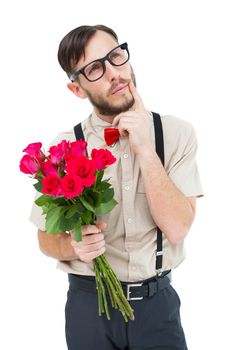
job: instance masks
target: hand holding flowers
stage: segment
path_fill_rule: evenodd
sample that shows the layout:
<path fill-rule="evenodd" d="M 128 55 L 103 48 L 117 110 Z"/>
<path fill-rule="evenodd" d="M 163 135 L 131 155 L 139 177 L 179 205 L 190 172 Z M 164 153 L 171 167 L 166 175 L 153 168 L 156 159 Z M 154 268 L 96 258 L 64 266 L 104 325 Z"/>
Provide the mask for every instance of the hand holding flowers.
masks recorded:
<path fill-rule="evenodd" d="M 42 144 L 39 142 L 30 144 L 22 151 L 26 153 L 22 158 L 20 162 L 20 169 L 23 173 L 31 175 L 37 181 L 34 185 L 37 191 L 43 194 L 34 202 L 39 206 L 41 206 L 45 217 L 47 233 L 56 234 L 63 232 L 70 233 L 73 229 L 75 242 L 80 242 L 82 239 L 82 229 L 83 225 L 95 224 L 96 216 L 101 216 L 111 211 L 117 203 L 114 198 L 114 191 L 108 179 L 103 181 L 104 169 L 114 163 L 116 159 L 108 149 L 93 149 L 91 153 L 91 158 L 87 157 L 86 153 L 87 143 L 83 140 L 71 142 L 63 140 L 57 145 L 50 147 L 47 156 L 42 150 Z M 94 269 L 96 276 L 96 281 L 98 296 L 99 315 L 105 312 L 108 319 L 110 319 L 106 295 L 106 287 L 113 307 L 121 312 L 125 320 L 134 319 L 133 311 L 123 293 L 120 282 L 111 268 L 105 256 L 101 255 L 94 259 Z"/>

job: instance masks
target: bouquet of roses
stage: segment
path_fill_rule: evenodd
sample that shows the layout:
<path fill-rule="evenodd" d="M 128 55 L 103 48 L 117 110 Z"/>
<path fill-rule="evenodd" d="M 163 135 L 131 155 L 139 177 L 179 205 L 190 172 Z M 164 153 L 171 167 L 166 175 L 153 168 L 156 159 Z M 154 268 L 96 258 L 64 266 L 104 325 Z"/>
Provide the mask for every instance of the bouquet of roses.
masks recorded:
<path fill-rule="evenodd" d="M 63 140 L 58 144 L 50 147 L 47 155 L 42 150 L 42 144 L 38 142 L 30 144 L 22 151 L 26 153 L 22 158 L 20 162 L 20 169 L 23 173 L 31 175 L 35 181 L 34 188 L 43 194 L 34 202 L 38 205 L 42 207 L 46 222 L 46 232 L 52 234 L 74 231 L 74 237 L 76 241 L 82 240 L 82 225 L 87 224 L 94 224 L 97 215 L 103 215 L 111 211 L 117 203 L 114 197 L 114 191 L 108 179 L 103 181 L 104 169 L 114 163 L 116 159 L 108 149 L 93 149 L 89 159 L 86 155 L 86 150 L 87 144 L 84 140 L 80 140 L 72 142 Z M 120 282 L 103 254 L 93 260 L 97 288 L 99 316 L 105 312 L 108 319 L 110 318 L 106 294 L 106 287 L 113 307 L 121 312 L 125 320 L 134 319 L 133 311 L 124 294 Z"/>

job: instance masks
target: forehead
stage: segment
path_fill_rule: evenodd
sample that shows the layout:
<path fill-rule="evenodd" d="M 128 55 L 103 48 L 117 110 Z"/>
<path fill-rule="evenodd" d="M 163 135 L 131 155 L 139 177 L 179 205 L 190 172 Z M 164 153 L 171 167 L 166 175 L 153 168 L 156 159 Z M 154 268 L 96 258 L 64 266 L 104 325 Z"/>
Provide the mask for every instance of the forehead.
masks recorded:
<path fill-rule="evenodd" d="M 110 51 L 115 47 L 118 45 L 118 44 L 114 37 L 107 33 L 102 31 L 97 31 L 93 36 L 88 42 L 85 48 L 85 58 L 82 54 L 81 58 L 78 63 L 78 68 L 79 68 L 87 64 L 92 61 L 103 57 Z"/>

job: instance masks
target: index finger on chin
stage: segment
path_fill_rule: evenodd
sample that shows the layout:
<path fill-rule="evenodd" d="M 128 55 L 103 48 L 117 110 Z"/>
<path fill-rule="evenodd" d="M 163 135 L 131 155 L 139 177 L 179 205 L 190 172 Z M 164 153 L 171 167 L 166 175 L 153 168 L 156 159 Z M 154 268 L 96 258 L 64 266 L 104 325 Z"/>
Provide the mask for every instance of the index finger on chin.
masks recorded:
<path fill-rule="evenodd" d="M 129 86 L 130 91 L 135 101 L 135 104 L 136 106 L 143 105 L 142 99 L 141 98 L 135 86 L 132 81 L 130 81 Z"/>

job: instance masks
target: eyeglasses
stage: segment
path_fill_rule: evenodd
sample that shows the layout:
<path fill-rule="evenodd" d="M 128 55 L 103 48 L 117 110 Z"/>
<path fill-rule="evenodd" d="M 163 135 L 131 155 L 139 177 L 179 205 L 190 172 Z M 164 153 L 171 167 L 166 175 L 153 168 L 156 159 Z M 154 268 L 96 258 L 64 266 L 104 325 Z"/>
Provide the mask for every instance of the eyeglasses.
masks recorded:
<path fill-rule="evenodd" d="M 107 60 L 111 65 L 115 66 L 119 66 L 123 65 L 128 61 L 130 56 L 127 43 L 124 43 L 120 45 L 111 50 L 105 57 L 95 60 L 91 62 L 72 74 L 69 79 L 73 82 L 76 80 L 79 75 L 79 74 L 83 74 L 88 81 L 93 82 L 101 78 L 104 74 L 106 70 L 105 60 L 106 61 Z"/>

